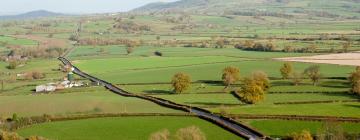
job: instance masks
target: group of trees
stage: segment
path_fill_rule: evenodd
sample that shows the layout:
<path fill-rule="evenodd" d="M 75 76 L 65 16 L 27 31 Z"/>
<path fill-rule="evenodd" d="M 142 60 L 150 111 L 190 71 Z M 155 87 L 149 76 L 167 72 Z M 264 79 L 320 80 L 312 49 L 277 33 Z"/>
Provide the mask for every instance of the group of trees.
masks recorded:
<path fill-rule="evenodd" d="M 251 104 L 254 104 L 264 99 L 265 92 L 269 89 L 270 85 L 270 81 L 266 73 L 265 73 L 261 71 L 256 71 L 251 74 L 251 76 L 243 78 L 242 83 L 239 90 L 234 91 L 240 98 L 243 102 Z M 239 68 L 231 66 L 228 67 L 227 67 L 223 70 L 222 79 L 226 89 L 227 88 L 231 85 L 241 80 L 240 76 L 240 72 Z"/>
<path fill-rule="evenodd" d="M 320 72 L 320 66 L 316 65 L 309 66 L 309 67 L 305 69 L 303 73 L 301 73 L 294 71 L 293 67 L 291 63 L 287 62 L 288 63 L 284 63 L 282 67 L 280 68 L 280 72 L 282 76 L 283 79 L 291 79 L 296 86 L 300 84 L 302 81 L 304 76 L 307 76 L 312 82 L 314 86 L 316 86 L 321 78 L 322 78 L 322 76 Z"/>
<path fill-rule="evenodd" d="M 176 131 L 175 135 L 172 137 L 175 138 L 177 140 L 206 140 L 206 137 L 204 133 L 198 127 L 194 126 L 189 126 L 191 127 L 181 128 Z M 149 140 L 169 140 L 172 138 L 170 133 L 169 130 L 165 129 L 151 134 L 149 138 Z"/>
<path fill-rule="evenodd" d="M 128 33 L 136 32 L 141 31 L 151 31 L 151 27 L 148 25 L 140 25 L 132 21 L 128 21 L 118 20 L 114 23 L 113 28 L 115 29 L 119 29 L 127 32 Z"/>
<path fill-rule="evenodd" d="M 104 46 L 115 45 L 119 45 L 136 46 L 142 44 L 143 44 L 143 42 L 142 40 L 138 40 L 120 39 L 115 39 L 97 38 L 82 38 L 84 39 L 79 39 L 79 45 L 83 45 L 100 46 Z"/>
<path fill-rule="evenodd" d="M 235 45 L 235 48 L 242 49 L 242 50 L 257 51 L 263 51 L 267 52 L 276 51 L 276 45 L 271 41 L 270 41 L 265 44 L 264 44 L 257 42 L 257 43 L 252 40 L 246 40 L 245 42 L 241 43 Z"/>
<path fill-rule="evenodd" d="M 296 133 L 292 133 L 287 137 L 284 139 L 295 140 L 315 140 L 313 139 L 320 140 L 339 140 L 356 139 L 357 136 L 355 136 L 347 134 L 346 133 L 340 123 L 329 121 L 331 122 L 326 122 L 320 127 L 316 133 L 317 134 L 312 135 L 308 130 L 304 130 L 300 132 Z"/>
<path fill-rule="evenodd" d="M 31 47 L 13 46 L 9 46 L 8 48 L 12 51 L 7 55 L 10 56 L 26 57 L 31 58 L 53 58 L 58 57 L 64 53 L 67 49 L 66 47 L 54 46 L 44 47 L 46 46 Z"/>
<path fill-rule="evenodd" d="M 42 137 L 36 136 L 31 136 L 27 138 L 24 138 L 18 135 L 17 133 L 13 132 L 0 131 L 0 140 L 47 140 L 47 139 Z"/>

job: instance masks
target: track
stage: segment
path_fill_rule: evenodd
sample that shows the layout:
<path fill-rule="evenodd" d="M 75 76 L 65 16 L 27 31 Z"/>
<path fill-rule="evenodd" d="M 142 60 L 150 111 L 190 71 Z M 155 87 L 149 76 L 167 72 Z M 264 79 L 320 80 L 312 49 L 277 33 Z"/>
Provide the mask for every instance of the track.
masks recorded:
<path fill-rule="evenodd" d="M 150 101 L 165 107 L 168 107 L 174 109 L 192 113 L 199 117 L 203 119 L 211 122 L 237 135 L 250 140 L 271 139 L 271 138 L 266 136 L 260 132 L 256 130 L 234 120 L 233 119 L 214 114 L 211 112 L 200 108 L 183 105 L 175 103 L 171 101 L 166 100 L 159 98 L 143 95 L 139 95 L 130 93 L 124 90 L 117 87 L 106 81 L 99 79 L 81 71 L 81 70 L 76 67 L 72 65 L 70 61 L 63 57 L 58 58 L 63 64 L 68 65 L 73 67 L 73 73 L 74 73 L 84 78 L 85 78 L 102 85 L 111 91 L 119 95 L 127 97 L 134 97 Z"/>

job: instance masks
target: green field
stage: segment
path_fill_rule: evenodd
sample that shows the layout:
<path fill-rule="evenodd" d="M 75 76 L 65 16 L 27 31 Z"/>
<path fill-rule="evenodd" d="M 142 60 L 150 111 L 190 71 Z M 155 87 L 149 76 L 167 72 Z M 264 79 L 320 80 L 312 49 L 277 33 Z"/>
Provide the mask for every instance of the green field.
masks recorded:
<path fill-rule="evenodd" d="M 35 95 L 28 95 L 6 96 L 0 96 L 0 116 L 10 116 L 14 113 L 24 117 L 29 116 L 40 116 L 44 114 L 55 115 L 87 114 L 102 113 L 181 113 L 178 111 L 162 107 L 154 103 L 134 98 L 122 97 L 105 90 L 102 87 L 100 88 L 74 89 L 66 91 L 62 91 L 66 94 Z M 65 93 L 67 92 L 72 92 L 70 93 Z"/>
<path fill-rule="evenodd" d="M 56 122 L 47 123 L 45 124 L 35 125 L 29 128 L 19 129 L 18 133 L 23 136 L 40 135 L 51 139 L 72 140 L 79 140 L 86 139 L 90 140 L 105 139 L 116 139 L 120 140 L 141 139 L 147 139 L 150 135 L 152 133 L 159 131 L 163 129 L 168 129 L 173 135 L 177 129 L 195 125 L 201 129 L 205 134 L 207 139 L 210 140 L 227 139 L 231 140 L 242 139 L 237 136 L 224 130 L 223 129 L 203 120 L 194 117 L 123 117 L 121 118 L 108 118 L 92 119 L 72 121 Z"/>
<path fill-rule="evenodd" d="M 304 130 L 309 130 L 312 134 L 316 134 L 321 127 L 323 126 L 323 122 L 319 122 L 299 121 L 292 121 L 272 120 L 254 120 L 248 122 L 250 125 L 257 128 L 263 132 L 270 135 L 274 137 L 285 136 L 290 134 L 294 132 L 300 132 Z M 345 132 L 352 134 L 359 134 L 360 130 L 360 125 L 357 124 L 359 123 L 338 123 L 341 125 Z M 246 121 L 248 120 L 243 120 Z"/>

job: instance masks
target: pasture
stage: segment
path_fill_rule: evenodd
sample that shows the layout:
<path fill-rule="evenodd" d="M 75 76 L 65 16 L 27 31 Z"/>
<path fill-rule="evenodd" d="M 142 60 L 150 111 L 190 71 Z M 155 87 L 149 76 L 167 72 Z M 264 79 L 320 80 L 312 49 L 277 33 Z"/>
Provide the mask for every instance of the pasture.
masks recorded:
<path fill-rule="evenodd" d="M 17 131 L 20 135 L 27 136 L 34 135 L 34 134 L 43 136 L 51 139 L 72 140 L 79 140 L 86 139 L 90 140 L 105 139 L 116 139 L 120 140 L 139 139 L 146 139 L 153 133 L 164 129 L 168 129 L 171 134 L 175 134 L 177 129 L 191 126 L 195 126 L 199 127 L 206 136 L 207 140 L 229 139 L 233 140 L 242 139 L 237 136 L 224 130 L 223 129 L 201 119 L 193 117 L 123 117 L 121 118 L 104 118 L 70 121 L 58 122 L 54 122 L 37 125 L 27 128 L 21 129 Z"/>

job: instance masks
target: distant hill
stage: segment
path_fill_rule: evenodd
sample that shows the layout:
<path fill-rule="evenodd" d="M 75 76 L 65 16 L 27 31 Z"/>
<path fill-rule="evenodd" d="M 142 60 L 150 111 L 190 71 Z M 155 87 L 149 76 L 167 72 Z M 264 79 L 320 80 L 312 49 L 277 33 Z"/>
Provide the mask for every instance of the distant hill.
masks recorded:
<path fill-rule="evenodd" d="M 152 3 L 132 10 L 132 12 L 190 12 L 200 14 L 215 14 L 220 15 L 227 14 L 251 16 L 259 15 L 274 16 L 272 15 L 283 16 L 319 16 L 331 18 L 341 17 L 352 18 L 360 18 L 360 5 L 359 0 L 181 0 L 174 2 L 164 2 Z"/>
<path fill-rule="evenodd" d="M 0 20 L 11 20 L 26 19 L 30 19 L 39 18 L 48 17 L 65 16 L 64 14 L 51 12 L 50 11 L 40 10 L 36 10 L 38 11 L 33 11 L 21 14 L 15 15 L 10 15 L 0 16 Z"/>

